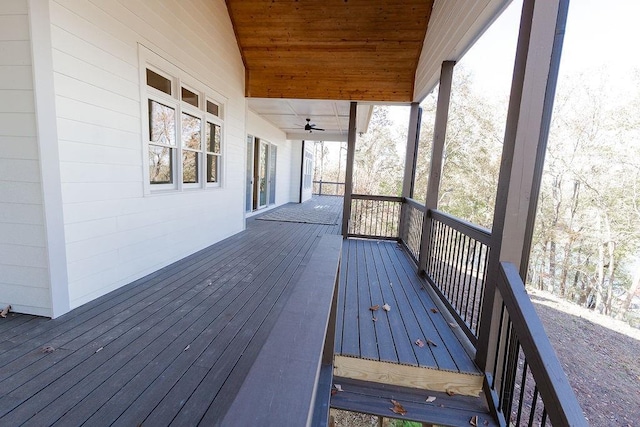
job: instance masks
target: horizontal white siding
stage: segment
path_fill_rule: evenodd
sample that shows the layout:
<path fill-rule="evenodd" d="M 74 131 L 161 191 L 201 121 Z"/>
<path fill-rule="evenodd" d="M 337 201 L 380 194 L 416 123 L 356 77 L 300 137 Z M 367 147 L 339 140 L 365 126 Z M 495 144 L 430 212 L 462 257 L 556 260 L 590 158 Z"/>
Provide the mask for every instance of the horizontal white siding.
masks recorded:
<path fill-rule="evenodd" d="M 245 124 L 244 69 L 224 1 L 220 0 L 120 0 L 51 0 L 51 15 L 55 89 L 70 298 L 72 308 L 84 303 L 239 231 L 243 228 Z M 225 131 L 223 188 L 144 196 L 144 164 L 147 160 L 143 147 L 138 51 L 139 43 L 228 99 L 224 109 Z"/>
<path fill-rule="evenodd" d="M 27 0 L 0 1 L 0 306 L 11 304 L 15 311 L 41 315 L 51 315 L 50 287 L 44 223 L 42 191 L 36 130 L 28 8 Z"/>
<path fill-rule="evenodd" d="M 439 81 L 441 65 L 444 60 L 459 61 L 466 52 L 477 40 L 512 0 L 478 0 L 470 2 L 466 0 L 435 0 L 416 73 L 414 89 L 414 101 L 421 102 Z"/>

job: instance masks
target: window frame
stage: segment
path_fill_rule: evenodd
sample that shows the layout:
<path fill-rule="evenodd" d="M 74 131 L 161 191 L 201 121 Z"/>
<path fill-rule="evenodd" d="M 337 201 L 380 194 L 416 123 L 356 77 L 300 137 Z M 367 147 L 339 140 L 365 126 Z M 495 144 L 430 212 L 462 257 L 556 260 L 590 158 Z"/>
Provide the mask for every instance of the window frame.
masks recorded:
<path fill-rule="evenodd" d="M 145 195 L 214 189 L 224 187 L 224 163 L 226 151 L 224 117 L 226 98 L 199 81 L 181 69 L 145 48 L 139 44 L 140 74 L 140 89 L 143 150 L 143 178 Z M 175 145 L 162 144 L 151 141 L 150 100 L 174 109 L 174 133 Z M 171 149 L 171 183 L 151 184 L 149 154 L 152 146 L 167 147 Z M 199 150 L 184 146 L 182 138 L 183 124 L 183 114 L 198 118 L 200 122 Z M 184 163 L 183 155 L 187 152 L 195 152 L 198 166 L 196 183 L 184 182 Z M 220 145 L 218 153 L 207 151 L 206 134 L 208 122 L 220 127 Z M 171 94 L 166 93 L 147 84 L 147 69 L 171 81 Z M 210 155 L 216 156 L 216 182 L 208 182 L 207 160 Z M 182 88 L 198 95 L 198 107 L 182 99 Z M 207 100 L 218 106 L 218 116 L 207 112 Z"/>

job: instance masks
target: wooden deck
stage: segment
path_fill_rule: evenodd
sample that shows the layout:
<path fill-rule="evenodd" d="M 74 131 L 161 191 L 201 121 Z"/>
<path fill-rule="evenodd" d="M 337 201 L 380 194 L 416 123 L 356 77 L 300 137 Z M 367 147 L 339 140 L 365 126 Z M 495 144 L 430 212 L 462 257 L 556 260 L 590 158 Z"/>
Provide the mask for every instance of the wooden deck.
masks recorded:
<path fill-rule="evenodd" d="M 416 275 L 415 269 L 400 245 L 392 241 L 350 239 L 343 244 L 342 283 L 339 296 L 338 330 L 343 332 L 337 338 L 335 368 L 335 375 L 354 379 L 473 396 L 478 396 L 482 388 L 483 376 L 472 360 L 466 338 L 425 282 Z M 388 304 L 390 311 L 383 310 L 383 304 Z M 378 310 L 372 311 L 371 306 L 379 306 Z"/>
<path fill-rule="evenodd" d="M 339 226 L 250 220 L 247 230 L 171 265 L 54 320 L 14 314 L 0 321 L 0 415 L 3 425 L 81 425 L 154 426 L 217 425 L 225 413 L 273 326 L 297 278 L 322 234 L 338 234 Z"/>
<path fill-rule="evenodd" d="M 11 313 L 7 319 L 0 319 L 0 417 L 3 425 L 115 426 L 220 425 L 278 318 L 321 236 L 340 233 L 340 225 L 271 221 L 249 219 L 245 231 L 190 256 L 54 320 Z M 399 418 L 388 410 L 388 393 L 423 411 L 413 410 L 406 418 L 432 421 L 446 419 L 446 409 L 454 409 L 460 414 L 452 423 L 478 412 L 483 400 L 439 399 L 436 412 L 427 405 L 418 405 L 424 389 L 476 394 L 477 381 L 482 379 L 455 329 L 450 326 L 445 312 L 415 273 L 412 264 L 397 243 L 353 239 L 344 242 L 341 276 L 334 374 L 345 378 L 345 392 L 332 397 L 331 406 Z M 388 303 L 392 310 L 369 311 L 371 305 Z M 417 338 L 426 344 L 422 348 L 415 344 Z M 409 385 L 410 389 L 392 387 Z M 413 404 L 407 396 L 414 394 Z"/>

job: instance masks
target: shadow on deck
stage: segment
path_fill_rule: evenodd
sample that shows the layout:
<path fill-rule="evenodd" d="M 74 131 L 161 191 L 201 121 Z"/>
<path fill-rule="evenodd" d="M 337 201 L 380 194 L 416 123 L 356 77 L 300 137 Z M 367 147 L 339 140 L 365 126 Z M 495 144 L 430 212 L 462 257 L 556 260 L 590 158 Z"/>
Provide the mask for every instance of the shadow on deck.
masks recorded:
<path fill-rule="evenodd" d="M 295 222 L 296 218 L 251 218 L 246 230 L 168 266 L 54 320 L 11 313 L 7 319 L 0 319 L 0 416 L 4 425 L 197 425 L 219 425 L 268 336 L 321 235 L 339 233 L 339 215 L 335 221 Z M 442 393 L 477 394 L 481 378 L 457 332 L 449 326 L 446 317 L 418 277 L 404 252 L 393 242 L 348 240 L 344 246 L 336 352 L 335 373 L 342 380 L 344 392 L 332 397 L 331 406 L 399 418 L 389 410 L 389 398 L 401 399 L 410 411 L 405 418 L 454 425 L 474 414 L 484 414 L 481 399 Z M 391 311 L 369 311 L 371 305 L 389 303 Z M 287 209 L 301 210 L 299 206 L 288 205 L 270 212 L 282 216 Z M 324 206 L 340 207 L 341 198 L 331 198 Z M 437 402 L 424 404 L 427 395 L 437 396 Z M 317 219 L 318 199 L 306 206 L 315 206 Z M 415 344 L 417 338 L 426 344 L 422 348 Z"/>

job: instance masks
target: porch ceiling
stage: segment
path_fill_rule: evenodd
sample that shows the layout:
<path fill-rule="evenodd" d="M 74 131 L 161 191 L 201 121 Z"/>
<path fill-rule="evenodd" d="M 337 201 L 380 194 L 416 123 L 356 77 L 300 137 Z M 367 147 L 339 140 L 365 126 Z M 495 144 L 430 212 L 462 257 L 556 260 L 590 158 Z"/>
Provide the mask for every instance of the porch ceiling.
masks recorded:
<path fill-rule="evenodd" d="M 308 2 L 259 0 L 225 0 L 232 21 L 246 70 L 246 96 L 261 98 L 320 99 L 395 102 L 409 102 L 413 100 L 415 75 L 434 0 L 328 0 Z"/>

